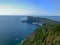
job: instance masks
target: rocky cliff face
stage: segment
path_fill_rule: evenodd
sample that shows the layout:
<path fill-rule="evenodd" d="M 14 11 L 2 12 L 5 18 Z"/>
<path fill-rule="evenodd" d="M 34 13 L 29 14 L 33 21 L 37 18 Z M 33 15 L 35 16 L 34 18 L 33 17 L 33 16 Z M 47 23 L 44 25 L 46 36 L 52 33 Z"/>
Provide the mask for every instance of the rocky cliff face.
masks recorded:
<path fill-rule="evenodd" d="M 60 45 L 60 24 L 54 24 L 47 26 L 43 26 L 39 27 L 31 34 L 27 37 L 25 38 L 27 39 L 23 40 L 24 41 L 19 44 L 20 45 Z"/>
<path fill-rule="evenodd" d="M 55 22 L 59 23 L 58 22 L 50 19 L 38 17 L 31 16 L 27 16 L 27 17 L 26 21 L 29 22 L 36 22 L 47 23 L 57 23 Z"/>

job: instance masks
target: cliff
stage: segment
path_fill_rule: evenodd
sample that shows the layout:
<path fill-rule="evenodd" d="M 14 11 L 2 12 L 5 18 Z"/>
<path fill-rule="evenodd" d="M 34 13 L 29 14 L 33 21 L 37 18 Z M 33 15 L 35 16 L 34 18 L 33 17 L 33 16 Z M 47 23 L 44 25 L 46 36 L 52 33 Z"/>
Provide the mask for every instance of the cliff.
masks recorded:
<path fill-rule="evenodd" d="M 45 25 L 38 27 L 37 28 L 34 32 L 24 39 L 19 45 L 60 45 L 60 24 L 58 22 L 57 24 L 53 24 L 46 26 Z"/>
<path fill-rule="evenodd" d="M 52 20 L 44 18 L 39 17 L 27 16 L 27 19 L 22 21 L 22 22 L 34 24 L 40 25 L 41 24 L 47 24 L 48 25 L 56 23 L 60 23 L 60 22 L 59 22 Z"/>

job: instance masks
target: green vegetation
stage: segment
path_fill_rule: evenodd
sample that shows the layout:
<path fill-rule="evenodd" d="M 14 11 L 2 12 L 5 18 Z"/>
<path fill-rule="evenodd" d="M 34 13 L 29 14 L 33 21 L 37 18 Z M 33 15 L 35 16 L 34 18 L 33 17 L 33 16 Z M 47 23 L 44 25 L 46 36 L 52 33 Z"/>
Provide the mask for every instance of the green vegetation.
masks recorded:
<path fill-rule="evenodd" d="M 49 19 L 37 17 L 28 16 L 27 21 L 28 22 L 35 22 L 39 23 L 37 22 L 42 23 L 42 26 L 36 28 L 36 30 L 31 34 L 23 40 L 24 41 L 19 44 L 20 45 L 60 45 L 60 22 L 54 21 Z"/>
<path fill-rule="evenodd" d="M 45 25 L 39 27 L 30 35 L 24 40 L 23 41 L 23 42 L 18 45 L 60 45 L 60 24 L 58 23 L 54 23 L 56 24 L 47 25 L 49 26 Z"/>

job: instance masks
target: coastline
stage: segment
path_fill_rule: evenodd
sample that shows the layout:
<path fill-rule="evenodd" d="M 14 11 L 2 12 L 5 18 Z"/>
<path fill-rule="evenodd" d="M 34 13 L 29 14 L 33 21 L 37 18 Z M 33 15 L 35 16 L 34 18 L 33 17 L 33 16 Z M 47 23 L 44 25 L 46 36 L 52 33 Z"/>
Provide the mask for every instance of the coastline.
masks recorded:
<path fill-rule="evenodd" d="M 53 41 L 52 43 L 50 42 L 50 44 L 52 45 L 52 44 L 55 44 L 55 42 L 56 42 L 56 44 L 58 43 L 58 44 L 60 44 L 59 42 L 59 38 L 60 38 L 59 34 L 60 35 L 60 28 L 59 28 L 60 24 L 53 24 L 48 26 L 42 26 L 37 28 L 31 35 L 29 35 L 23 40 L 22 43 L 19 44 L 19 45 L 37 45 L 38 44 L 38 45 L 42 45 L 43 44 L 43 45 L 45 44 L 48 45 L 48 43 L 47 42 L 48 42 L 48 40 L 50 41 L 50 40 Z M 47 28 L 47 31 L 46 31 L 46 28 Z M 54 29 L 54 30 L 51 30 L 51 29 Z M 59 30 L 57 30 L 58 28 Z M 54 41 L 54 40 L 56 40 L 56 41 Z M 56 42 L 58 40 L 58 42 Z M 40 43 L 38 43 L 39 41 Z M 54 40 L 51 40 L 54 39 Z M 44 42 L 47 41 L 47 42 Z M 55 31 L 57 31 L 55 32 Z M 52 37 L 52 36 L 54 36 Z M 59 37 L 57 38 L 57 37 Z M 32 39 L 34 39 L 32 40 Z M 47 40 L 47 39 L 49 39 Z M 34 42 L 36 42 L 34 43 Z M 57 27 L 57 28 L 56 27 Z M 55 29 L 54 28 L 55 28 Z M 39 35 L 38 35 L 39 34 Z M 51 36 L 50 36 L 51 35 Z M 50 38 L 50 39 L 49 38 Z M 56 39 L 55 39 L 56 38 Z M 57 39 L 57 40 L 56 40 Z M 42 42 L 41 41 L 42 41 Z M 53 42 L 54 42 L 54 43 Z M 46 43 L 47 43 L 47 44 Z"/>
<path fill-rule="evenodd" d="M 53 21 L 54 23 L 51 23 L 51 24 L 47 25 L 44 24 L 44 25 L 38 26 L 36 29 L 32 34 L 28 35 L 19 45 L 24 45 L 25 44 L 25 45 L 28 44 L 31 45 L 31 43 L 33 43 L 34 40 L 36 40 L 36 39 L 34 39 L 36 34 L 38 34 L 38 33 L 36 33 L 38 30 L 41 30 L 41 32 L 40 32 L 40 36 L 42 36 L 42 37 L 40 37 L 41 38 L 43 37 L 44 38 L 44 36 L 45 36 L 50 33 L 49 31 L 52 31 L 52 30 L 50 30 L 50 28 L 49 27 L 53 28 L 54 27 L 55 28 L 55 26 L 60 26 L 60 23 L 59 22 L 55 22 Z M 42 32 L 44 35 L 41 35 Z M 26 23 L 28 23 L 27 21 Z M 44 44 L 43 42 L 42 44 Z M 34 44 L 32 44 L 32 45 L 34 45 Z M 54 26 L 54 25 L 56 25 Z M 45 40 L 43 39 L 43 40 Z M 52 26 L 53 26 L 53 27 Z M 42 30 L 43 29 L 43 30 Z M 49 29 L 49 30 L 48 29 Z M 48 33 L 49 32 L 49 33 Z M 36 34 L 35 33 L 36 33 Z M 59 34 L 60 35 L 60 34 Z M 54 35 L 53 35 L 54 36 Z M 39 36 L 38 36 L 39 37 Z M 51 38 L 51 37 L 50 37 Z M 53 37 L 52 37 L 53 38 Z M 41 39 L 42 40 L 42 39 Z"/>

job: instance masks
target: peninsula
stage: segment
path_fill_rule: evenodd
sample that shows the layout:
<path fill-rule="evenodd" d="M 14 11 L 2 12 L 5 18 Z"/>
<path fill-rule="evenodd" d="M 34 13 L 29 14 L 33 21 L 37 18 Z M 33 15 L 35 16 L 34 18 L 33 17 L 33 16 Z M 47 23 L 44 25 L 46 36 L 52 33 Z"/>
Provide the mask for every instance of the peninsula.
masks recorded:
<path fill-rule="evenodd" d="M 42 22 L 42 23 L 45 23 L 46 25 L 43 25 L 36 28 L 34 32 L 25 38 L 19 45 L 60 45 L 60 22 L 54 21 L 53 20 L 45 19 L 45 18 L 40 18 L 38 19 L 37 17 L 28 17 L 26 21 L 28 23 L 29 22 L 30 23 L 31 22 L 32 23 L 32 22 Z M 33 19 L 30 19 L 33 18 Z M 34 21 L 34 20 L 36 20 Z M 32 20 L 33 20 L 33 21 Z M 37 21 L 38 20 L 38 21 Z M 32 21 L 32 22 L 31 22 Z"/>
<path fill-rule="evenodd" d="M 56 23 L 60 23 L 60 22 L 59 22 L 52 20 L 44 18 L 39 17 L 27 16 L 27 19 L 22 21 L 24 23 L 29 23 L 37 25 L 43 25 L 43 24 L 47 25 Z"/>

